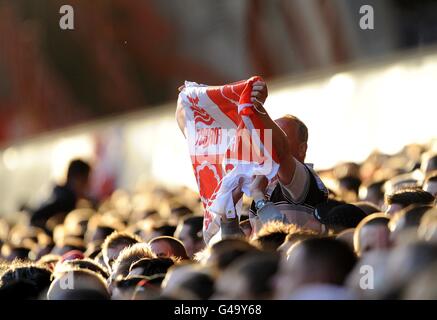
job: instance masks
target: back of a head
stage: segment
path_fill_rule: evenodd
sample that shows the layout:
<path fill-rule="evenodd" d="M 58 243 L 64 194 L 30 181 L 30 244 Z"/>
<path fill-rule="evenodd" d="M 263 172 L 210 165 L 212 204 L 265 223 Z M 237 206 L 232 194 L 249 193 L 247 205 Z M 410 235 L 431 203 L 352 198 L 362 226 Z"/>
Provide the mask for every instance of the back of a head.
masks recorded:
<path fill-rule="evenodd" d="M 156 256 L 151 250 L 149 245 L 145 243 L 138 243 L 133 245 L 122 250 L 115 262 L 113 268 L 113 274 L 112 276 L 116 278 L 121 275 L 121 276 L 126 277 L 129 273 L 130 268 L 133 263 L 142 259 L 147 258 L 156 258 Z"/>
<path fill-rule="evenodd" d="M 134 274 L 144 276 L 151 276 L 159 274 L 165 275 L 169 268 L 174 265 L 174 261 L 170 258 L 146 258 L 137 261 L 133 263 L 130 267 L 130 274 Z"/>
<path fill-rule="evenodd" d="M 181 224 L 189 226 L 190 233 L 190 237 L 194 239 L 195 240 L 202 240 L 203 237 L 202 233 L 203 227 L 203 217 L 201 216 L 189 215 L 191 216 L 184 217 L 184 218 L 181 223 Z"/>
<path fill-rule="evenodd" d="M 333 230 L 337 233 L 349 228 L 354 228 L 367 216 L 365 212 L 357 206 L 350 204 L 344 204 L 335 207 L 330 211 L 322 221 L 329 229 Z"/>
<path fill-rule="evenodd" d="M 235 272 L 245 279 L 248 292 L 253 299 L 266 299 L 271 297 L 273 289 L 271 285 L 273 276 L 276 274 L 279 266 L 279 255 L 268 253 L 256 253 L 252 254 L 248 254 L 235 261 L 229 268 L 229 272 Z"/>
<path fill-rule="evenodd" d="M 107 267 L 110 267 L 117 257 L 119 252 L 125 248 L 130 246 L 141 242 L 141 238 L 131 233 L 114 231 L 107 237 L 102 245 L 102 251 L 103 257 Z M 117 252 L 112 253 L 111 250 L 117 250 Z"/>
<path fill-rule="evenodd" d="M 435 284 L 437 281 L 437 263 L 432 263 L 430 266 L 426 267 L 424 271 L 421 272 L 410 280 L 404 290 L 403 289 L 402 299 L 411 300 L 437 300 L 437 287 Z"/>
<path fill-rule="evenodd" d="M 353 239 L 355 251 L 359 255 L 371 249 L 364 246 L 363 245 L 361 237 L 362 237 L 362 231 L 364 227 L 371 226 L 379 226 L 383 227 L 388 234 L 390 231 L 388 226 L 390 221 L 390 217 L 383 213 L 373 213 L 364 218 L 358 225 L 355 229 Z"/>
<path fill-rule="evenodd" d="M 252 253 L 260 251 L 256 247 L 252 245 L 245 240 L 240 238 L 229 238 L 220 241 L 214 244 L 211 248 L 211 258 L 212 262 L 219 270 L 223 270 L 239 257 L 240 257 L 247 253 Z"/>
<path fill-rule="evenodd" d="M 333 199 L 329 199 L 326 201 L 316 205 L 315 209 L 314 214 L 318 221 L 323 224 L 325 220 L 330 212 L 332 210 L 336 207 L 346 204 L 346 202 Z"/>
<path fill-rule="evenodd" d="M 212 277 L 205 273 L 201 272 L 194 272 L 187 275 L 186 279 L 182 280 L 180 284 L 180 290 L 187 291 L 192 294 L 193 297 L 202 300 L 206 300 L 210 298 L 214 292 L 214 281 Z"/>
<path fill-rule="evenodd" d="M 257 233 L 256 237 L 253 241 L 259 245 L 263 250 L 268 251 L 276 251 L 284 242 L 287 236 L 290 232 L 295 230 L 295 225 L 287 224 L 280 222 L 276 221 L 272 221 L 267 223 L 262 226 L 261 230 Z"/>
<path fill-rule="evenodd" d="M 358 177 L 352 176 L 347 176 L 343 177 L 338 180 L 340 189 L 343 190 L 353 192 L 357 197 L 359 193 L 360 184 L 361 186 L 361 181 Z"/>
<path fill-rule="evenodd" d="M 31 300 L 38 299 L 41 293 L 41 290 L 35 286 L 33 282 L 26 280 L 14 280 L 0 287 L 0 300 L 4 301 L 5 300 Z"/>
<path fill-rule="evenodd" d="M 78 268 L 83 269 L 90 270 L 99 274 L 104 278 L 108 278 L 109 274 L 105 267 L 104 267 L 95 261 L 91 259 L 87 258 L 83 259 L 78 259 L 62 262 L 64 263 L 66 268 Z"/>
<path fill-rule="evenodd" d="M 359 192 L 359 198 L 364 201 L 367 201 L 375 205 L 381 205 L 384 201 L 384 184 L 387 182 L 384 180 L 379 181 L 373 182 L 365 186 L 361 186 Z"/>
<path fill-rule="evenodd" d="M 168 236 L 173 237 L 176 230 L 176 226 L 165 223 L 157 225 L 153 227 L 152 226 L 152 231 L 155 236 L 155 237 L 164 236 Z"/>
<path fill-rule="evenodd" d="M 13 282 L 26 281 L 33 284 L 36 290 L 40 292 L 49 287 L 51 280 L 52 272 L 47 268 L 41 266 L 33 265 L 19 265 L 11 267 L 3 273 L 0 280 L 3 286 Z"/>
<path fill-rule="evenodd" d="M 396 205 L 401 209 L 405 208 L 411 205 L 432 205 L 435 199 L 431 194 L 425 191 L 420 188 L 408 188 L 404 189 L 398 190 L 391 194 L 387 195 L 386 199 L 387 205 L 391 206 Z"/>
<path fill-rule="evenodd" d="M 48 300 L 106 300 L 110 298 L 110 295 L 105 280 L 98 274 L 90 270 L 78 269 L 73 269 L 68 271 L 67 271 L 55 279 L 52 283 L 47 294 Z"/>
<path fill-rule="evenodd" d="M 434 244 L 423 242 L 417 242 L 393 248 L 388 260 L 388 270 L 389 280 L 387 284 L 387 290 L 392 296 L 397 297 L 408 281 L 415 278 L 415 276 L 437 261 L 437 246 Z"/>
<path fill-rule="evenodd" d="M 412 228 L 418 228 L 420 224 L 422 218 L 424 214 L 428 211 L 434 207 L 427 205 L 412 205 L 399 212 L 391 219 L 390 224 L 390 228 L 393 232 L 398 233 L 405 230 Z"/>
<path fill-rule="evenodd" d="M 359 201 L 352 204 L 359 208 L 367 215 L 373 214 L 374 213 L 381 212 L 381 209 L 376 205 L 368 201 Z"/>
<path fill-rule="evenodd" d="M 291 251 L 295 250 L 300 249 L 302 254 L 302 259 L 301 264 L 307 267 L 305 271 L 311 277 L 319 277 L 318 281 L 325 283 L 329 283 L 338 285 L 342 285 L 344 281 L 354 266 L 357 260 L 356 256 L 351 248 L 344 242 L 331 238 L 315 238 L 305 240 L 296 245 Z M 289 253 L 290 258 L 292 252 Z"/>

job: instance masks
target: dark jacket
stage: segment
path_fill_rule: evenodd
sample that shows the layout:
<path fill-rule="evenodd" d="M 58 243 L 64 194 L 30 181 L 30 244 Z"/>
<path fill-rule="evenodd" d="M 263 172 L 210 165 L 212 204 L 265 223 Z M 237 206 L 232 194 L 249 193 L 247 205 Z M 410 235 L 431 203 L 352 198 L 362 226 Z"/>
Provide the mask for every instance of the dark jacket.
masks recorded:
<path fill-rule="evenodd" d="M 52 195 L 48 201 L 47 201 L 39 208 L 32 213 L 30 222 L 32 226 L 40 227 L 46 230 L 46 222 L 52 217 L 58 214 L 62 213 L 66 214 L 74 209 L 75 209 L 77 198 L 76 194 L 73 191 L 67 184 L 63 186 L 56 186 L 53 190 Z"/>

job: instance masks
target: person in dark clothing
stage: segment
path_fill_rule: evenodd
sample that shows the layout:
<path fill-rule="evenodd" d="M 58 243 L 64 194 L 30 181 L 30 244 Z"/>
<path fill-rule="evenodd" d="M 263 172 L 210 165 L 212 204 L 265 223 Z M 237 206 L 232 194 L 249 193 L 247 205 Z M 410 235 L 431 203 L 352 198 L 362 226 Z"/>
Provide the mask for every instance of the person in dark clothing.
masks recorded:
<path fill-rule="evenodd" d="M 85 196 L 88 186 L 91 169 L 90 165 L 82 160 L 77 159 L 71 161 L 68 168 L 66 183 L 63 185 L 59 185 L 55 186 L 51 198 L 40 207 L 32 212 L 30 223 L 33 226 L 40 227 L 47 231 L 49 231 L 46 224 L 49 219 L 57 215 L 64 216 L 69 212 L 75 209 L 77 200 L 80 198 Z"/>

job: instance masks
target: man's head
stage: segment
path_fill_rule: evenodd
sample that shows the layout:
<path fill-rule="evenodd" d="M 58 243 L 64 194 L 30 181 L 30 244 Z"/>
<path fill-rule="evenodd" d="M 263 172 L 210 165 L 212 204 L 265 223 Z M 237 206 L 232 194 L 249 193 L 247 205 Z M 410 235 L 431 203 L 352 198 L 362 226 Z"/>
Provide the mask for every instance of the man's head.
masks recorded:
<path fill-rule="evenodd" d="M 356 206 L 351 204 L 342 204 L 331 209 L 321 222 L 327 226 L 328 228 L 336 233 L 338 233 L 349 228 L 355 228 L 366 216 L 365 212 Z"/>
<path fill-rule="evenodd" d="M 106 238 L 102 246 L 102 250 L 103 258 L 108 269 L 111 270 L 113 264 L 122 250 L 127 247 L 141 242 L 141 240 L 138 236 L 128 233 L 124 232 L 120 232 L 114 231 L 111 235 Z"/>
<path fill-rule="evenodd" d="M 397 244 L 399 244 L 403 241 L 408 240 L 411 238 L 415 240 L 417 236 L 417 230 L 419 227 L 422 218 L 426 212 L 433 208 L 432 206 L 424 205 L 420 205 L 418 206 L 412 205 L 396 213 L 391 219 L 389 225 L 391 232 L 392 241 Z"/>
<path fill-rule="evenodd" d="M 388 226 L 390 219 L 386 214 L 380 213 L 376 213 L 368 216 L 361 221 L 356 228 L 354 234 L 354 244 L 355 252 L 360 256 L 366 253 L 376 249 L 380 249 L 389 248 L 391 244 L 390 239 L 390 230 Z"/>
<path fill-rule="evenodd" d="M 362 185 L 360 188 L 359 192 L 359 196 L 360 200 L 365 201 L 367 201 L 374 204 L 374 205 L 381 206 L 384 204 L 384 195 L 383 188 L 386 181 L 384 180 L 380 180 L 382 181 L 373 182 L 369 184 L 364 186 Z"/>
<path fill-rule="evenodd" d="M 75 159 L 70 162 L 67 172 L 67 176 L 66 183 L 70 188 L 72 188 L 75 193 L 80 196 L 84 196 L 88 188 L 91 169 L 90 165 L 84 161 L 79 159 Z"/>
<path fill-rule="evenodd" d="M 277 298 L 284 299 L 290 296 L 294 291 L 303 286 L 311 284 L 325 284 L 342 285 L 348 275 L 353 268 L 357 259 L 352 249 L 344 242 L 330 238 L 315 238 L 308 239 L 298 243 L 289 249 L 287 257 L 282 260 L 275 282 L 276 292 Z"/>
<path fill-rule="evenodd" d="M 42 266 L 21 264 L 17 264 L 12 266 L 3 273 L 0 279 L 2 286 L 15 282 L 24 281 L 32 285 L 34 292 L 38 294 L 42 293 L 46 289 L 50 286 L 52 273 L 49 269 Z M 33 298 L 37 298 L 36 296 Z"/>
<path fill-rule="evenodd" d="M 227 238 L 216 243 L 211 246 L 210 250 L 210 254 L 207 263 L 213 266 L 219 270 L 224 270 L 233 262 L 238 258 L 246 254 L 259 252 L 259 249 L 245 240 L 241 238 Z"/>
<path fill-rule="evenodd" d="M 66 269 L 83 269 L 90 270 L 99 274 L 106 279 L 110 276 L 108 272 L 105 268 L 95 261 L 91 259 L 87 258 L 82 259 L 68 260 L 61 263 L 58 263 L 56 267 L 55 272 L 62 272 Z"/>
<path fill-rule="evenodd" d="M 200 271 L 196 271 L 186 275 L 185 279 L 180 282 L 174 291 L 178 293 L 173 297 L 181 299 L 186 299 L 187 296 L 190 299 L 207 300 L 211 297 L 214 292 L 214 281 L 212 277 L 208 274 Z"/>
<path fill-rule="evenodd" d="M 409 188 L 396 191 L 391 194 L 386 196 L 386 202 L 387 208 L 386 213 L 393 214 L 411 205 L 432 205 L 435 199 L 431 194 L 425 191 L 420 188 Z"/>
<path fill-rule="evenodd" d="M 79 269 L 75 270 L 73 269 L 65 272 L 54 280 L 50 286 L 47 296 L 48 300 L 110 300 L 110 295 L 105 280 L 98 274 L 92 271 L 83 269 Z"/>
<path fill-rule="evenodd" d="M 149 243 L 152 251 L 159 257 L 175 257 L 181 259 L 189 259 L 185 248 L 182 242 L 174 237 L 164 236 L 153 238 Z"/>
<path fill-rule="evenodd" d="M 175 237 L 179 239 L 184 245 L 186 250 L 189 257 L 192 258 L 195 253 L 200 251 L 205 247 L 205 243 L 203 239 L 203 235 L 202 231 L 203 227 L 203 217 L 199 216 L 190 216 L 183 219 L 179 224 L 177 228 L 175 233 Z"/>
<path fill-rule="evenodd" d="M 160 275 L 165 276 L 169 268 L 174 265 L 173 259 L 169 258 L 145 258 L 140 260 L 133 263 L 130 267 L 129 276 L 148 276 L 148 277 L 156 275 Z"/>
<path fill-rule="evenodd" d="M 415 278 L 422 271 L 437 261 L 437 248 L 436 244 L 421 242 L 415 242 L 406 245 L 394 247 L 390 254 L 387 263 L 387 277 L 386 292 L 396 299 L 408 281 Z"/>
<path fill-rule="evenodd" d="M 298 118 L 292 115 L 286 115 L 274 121 L 284 131 L 288 139 L 289 148 L 294 158 L 303 163 L 305 159 L 308 145 L 308 129 L 304 123 Z"/>
<path fill-rule="evenodd" d="M 142 259 L 148 258 L 151 259 L 156 258 L 156 256 L 152 251 L 149 245 L 145 243 L 137 243 L 122 250 L 113 265 L 112 272 L 108 281 L 110 289 L 112 290 L 114 283 L 121 278 L 127 277 L 130 271 L 130 268 L 132 264 Z"/>
<path fill-rule="evenodd" d="M 239 299 L 247 300 L 256 299 L 267 299 L 272 297 L 273 290 L 272 285 L 272 280 L 277 271 L 279 263 L 279 255 L 271 253 L 255 253 L 242 256 L 229 266 L 218 278 L 216 284 L 216 292 L 214 298 L 219 299 L 230 299 L 228 300 Z"/>
<path fill-rule="evenodd" d="M 276 251 L 284 242 L 288 234 L 296 229 L 295 225 L 289 224 L 285 224 L 281 222 L 277 221 L 272 221 L 263 225 L 253 241 L 261 247 L 264 251 Z"/>

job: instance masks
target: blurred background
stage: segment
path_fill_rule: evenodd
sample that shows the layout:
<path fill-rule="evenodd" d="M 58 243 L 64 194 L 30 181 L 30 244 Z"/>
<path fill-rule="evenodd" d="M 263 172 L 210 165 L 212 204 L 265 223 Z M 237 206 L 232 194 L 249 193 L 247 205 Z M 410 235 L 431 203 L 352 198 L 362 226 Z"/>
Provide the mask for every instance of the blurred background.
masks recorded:
<path fill-rule="evenodd" d="M 409 143 L 435 143 L 437 136 L 437 103 L 435 97 L 437 77 L 437 1 L 379 0 L 141 0 L 0 0 L 0 214 L 9 214 L 24 206 L 34 206 L 50 192 L 53 183 L 62 181 L 68 161 L 79 156 L 94 164 L 92 193 L 100 199 L 119 187 L 130 190 L 154 183 L 195 186 L 186 145 L 175 123 L 174 113 L 178 87 L 186 80 L 209 84 L 223 84 L 260 75 L 268 81 L 270 95 L 265 105 L 273 118 L 291 112 L 307 123 L 310 131 L 308 159 L 318 169 L 325 169 L 341 161 L 363 161 L 373 150 L 393 154 Z M 61 30 L 59 9 L 66 3 L 74 8 L 74 30 Z M 374 10 L 374 30 L 361 30 L 359 23 L 362 5 L 371 5 Z"/>

